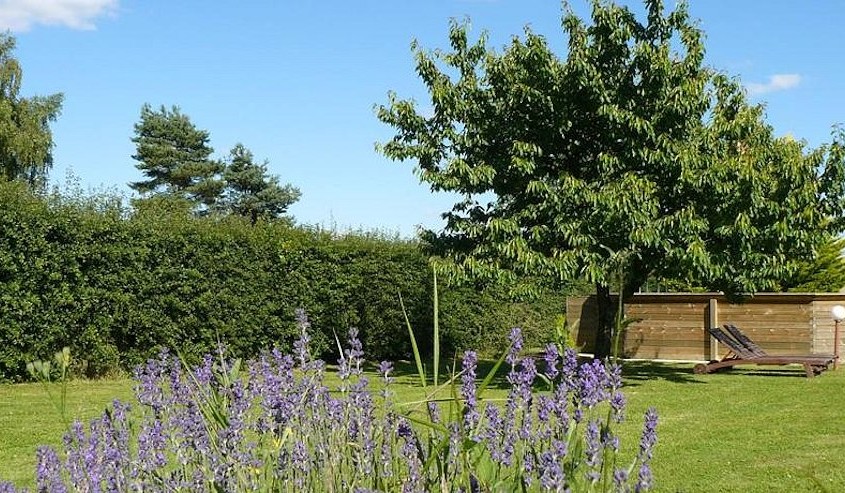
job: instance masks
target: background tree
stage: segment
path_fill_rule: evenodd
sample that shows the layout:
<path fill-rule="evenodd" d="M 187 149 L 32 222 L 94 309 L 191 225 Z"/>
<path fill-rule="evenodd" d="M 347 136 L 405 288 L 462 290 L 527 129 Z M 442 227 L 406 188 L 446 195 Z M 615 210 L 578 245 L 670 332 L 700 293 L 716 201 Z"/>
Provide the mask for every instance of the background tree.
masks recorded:
<path fill-rule="evenodd" d="M 223 172 L 223 180 L 225 184 L 222 203 L 223 209 L 231 213 L 248 217 L 253 225 L 261 217 L 278 218 L 285 214 L 289 206 L 298 200 L 301 194 L 298 189 L 289 184 L 280 185 L 278 176 L 268 176 L 268 163 L 266 159 L 262 164 L 255 163 L 253 153 L 239 142 L 230 152 L 228 162 Z"/>
<path fill-rule="evenodd" d="M 61 94 L 24 98 L 20 96 L 22 72 L 19 62 L 13 55 L 16 43 L 15 38 L 8 34 L 0 34 L 0 167 L 5 178 L 10 180 L 17 179 L 24 180 L 31 186 L 42 188 L 46 183 L 47 175 L 53 163 L 52 151 L 53 145 L 52 135 L 49 124 L 57 118 L 60 112 L 63 98 Z"/>
<path fill-rule="evenodd" d="M 563 60 L 553 53 L 544 38 L 526 29 L 523 40 L 516 36 L 501 54 L 487 48 L 485 35 L 470 44 L 466 25 L 451 24 L 449 52 L 426 52 L 413 44 L 418 72 L 431 97 L 431 110 L 418 111 L 414 102 L 390 95 L 389 103 L 378 108 L 378 118 L 398 130 L 394 137 L 379 148 L 390 159 L 416 161 L 418 176 L 436 191 L 456 192 L 464 198 L 445 214 L 446 226 L 442 232 L 423 232 L 441 267 L 460 277 L 516 283 L 518 292 L 531 289 L 518 283 L 534 275 L 557 280 L 584 278 L 595 286 L 599 310 L 598 357 L 609 354 L 614 323 L 609 286 L 620 285 L 626 297 L 650 277 L 683 280 L 731 294 L 772 289 L 795 268 L 797 262 L 810 256 L 820 237 L 837 228 L 842 214 L 843 159 L 839 144 L 807 152 L 801 142 L 775 137 L 759 106 L 749 106 L 738 83 L 704 66 L 702 33 L 689 18 L 685 2 L 667 14 L 661 0 L 646 0 L 646 19 L 642 23 L 629 9 L 605 1 L 593 0 L 590 25 L 565 8 L 563 23 L 569 50 Z"/>
<path fill-rule="evenodd" d="M 845 237 L 829 237 L 818 249 L 816 256 L 811 260 L 800 263 L 796 272 L 791 276 L 783 281 L 780 286 L 783 291 L 800 292 L 838 292 L 845 289 L 845 257 L 843 257 L 843 249 L 845 249 Z"/>
<path fill-rule="evenodd" d="M 209 133 L 196 127 L 187 115 L 183 114 L 178 107 L 174 106 L 169 110 L 163 106 L 156 112 L 148 103 L 142 107 L 140 120 L 135 126 L 135 136 L 131 141 L 136 144 L 136 154 L 132 156 L 137 162 L 136 167 L 146 176 L 146 180 L 130 183 L 132 189 L 144 195 L 159 194 L 185 199 L 197 206 L 201 212 L 212 208 L 220 197 L 223 186 L 219 176 L 224 165 L 211 157 L 213 149 L 209 144 Z"/>

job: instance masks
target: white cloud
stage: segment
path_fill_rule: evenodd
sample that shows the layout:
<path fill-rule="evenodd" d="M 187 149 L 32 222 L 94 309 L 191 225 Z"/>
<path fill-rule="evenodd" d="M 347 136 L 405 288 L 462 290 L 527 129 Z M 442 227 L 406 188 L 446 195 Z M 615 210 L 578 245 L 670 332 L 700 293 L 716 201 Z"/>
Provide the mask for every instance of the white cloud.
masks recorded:
<path fill-rule="evenodd" d="M 798 86 L 803 78 L 798 74 L 775 74 L 775 75 L 770 76 L 768 83 L 751 83 L 747 84 L 747 88 L 750 95 L 754 96 L 772 92 L 780 91 L 790 89 Z"/>
<path fill-rule="evenodd" d="M 74 29 L 87 30 L 95 29 L 95 18 L 116 13 L 119 0 L 0 0 L 0 30 L 10 30 L 16 32 L 27 31 L 35 25 L 62 26 Z"/>

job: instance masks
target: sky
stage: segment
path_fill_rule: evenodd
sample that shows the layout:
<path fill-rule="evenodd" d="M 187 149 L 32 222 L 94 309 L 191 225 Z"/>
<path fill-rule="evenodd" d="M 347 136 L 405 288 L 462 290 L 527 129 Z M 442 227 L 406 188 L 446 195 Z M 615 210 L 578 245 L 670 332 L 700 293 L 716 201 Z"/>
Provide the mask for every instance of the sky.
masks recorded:
<path fill-rule="evenodd" d="M 77 0 L 0 0 L 0 27 L 17 37 L 16 55 L 23 67 L 23 96 L 64 93 L 62 116 L 52 125 L 55 147 L 51 182 L 58 185 L 77 183 L 84 189 L 113 191 L 129 195 L 128 183 L 142 178 L 131 157 L 135 148 L 131 141 L 142 104 L 177 106 L 200 128 L 209 131 L 216 156 L 222 157 L 240 141 L 260 159 L 268 159 L 270 172 L 301 189 L 302 198 L 289 209 L 297 222 L 342 230 L 357 229 L 411 237 L 420 226 L 437 230 L 444 224 L 440 217 L 454 202 L 452 195 L 434 194 L 415 176 L 413 162 L 392 162 L 376 152 L 374 143 L 389 140 L 393 130 L 376 119 L 374 105 L 386 103 L 389 90 L 425 105 L 427 94 L 416 74 L 410 46 L 414 38 L 426 49 L 447 48 L 449 19 L 469 19 L 473 36 L 487 30 L 491 47 L 499 49 L 527 26 L 546 37 L 561 57 L 565 56 L 565 41 L 560 26 L 561 2 L 554 0 Z M 845 41 L 845 2 L 834 0 L 799 2 L 792 0 L 690 0 L 690 10 L 706 34 L 707 64 L 739 78 L 753 101 L 765 104 L 767 119 L 779 135 L 790 134 L 815 146 L 829 140 L 832 125 L 845 122 L 845 69 L 841 49 Z M 589 11 L 586 0 L 571 0 L 572 7 L 584 17 Z M 622 1 L 641 12 L 642 2 Z"/>

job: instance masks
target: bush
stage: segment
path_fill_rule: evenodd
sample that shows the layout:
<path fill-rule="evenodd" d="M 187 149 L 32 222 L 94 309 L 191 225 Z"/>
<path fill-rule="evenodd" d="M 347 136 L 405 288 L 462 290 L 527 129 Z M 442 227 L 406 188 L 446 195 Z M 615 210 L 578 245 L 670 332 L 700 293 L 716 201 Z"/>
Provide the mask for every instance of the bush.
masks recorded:
<path fill-rule="evenodd" d="M 69 346 L 74 354 L 83 355 L 71 370 L 76 375 L 97 376 L 126 371 L 154 356 L 163 346 L 180 350 L 192 363 L 223 341 L 235 357 L 250 357 L 267 347 L 289 348 L 296 335 L 294 310 L 304 307 L 312 317 L 314 350 L 321 354 L 335 351 L 333 329 L 357 327 L 373 358 L 407 359 L 410 352 L 397 295 L 403 295 L 413 327 L 420 328 L 422 340 L 430 340 L 431 308 L 430 268 L 417 243 L 365 234 L 337 235 L 326 231 L 294 227 L 282 222 L 260 222 L 254 227 L 240 218 L 194 218 L 176 204 L 156 201 L 130 214 L 115 197 L 34 196 L 17 182 L 0 184 L 0 381 L 26 378 L 25 362 L 49 357 L 58 348 Z M 503 341 L 508 330 L 515 325 L 523 327 L 531 344 L 539 345 L 564 307 L 564 294 L 546 294 L 533 303 L 508 303 L 503 293 L 480 293 L 468 288 L 446 289 L 441 298 L 444 347 L 455 352 L 474 346 L 487 351 Z"/>
<path fill-rule="evenodd" d="M 619 460 L 620 442 L 613 428 L 624 419 L 625 398 L 621 391 L 621 368 L 598 361 L 578 366 L 572 349 L 562 355 L 550 344 L 539 369 L 533 358 L 518 355 L 523 342 L 518 330 L 512 332 L 506 359 L 510 365 L 508 398 L 502 405 L 483 399 L 487 379 L 478 385 L 475 351 L 465 352 L 461 373 L 452 377 L 454 387 L 451 400 L 426 397 L 425 411 L 415 412 L 390 397 L 391 364 L 383 361 L 378 370 L 383 380 L 380 393 L 373 391 L 362 369 L 362 346 L 353 329 L 338 365 L 339 390 L 330 390 L 325 380 L 325 363 L 312 359 L 308 343 L 307 320 L 300 318 L 302 336 L 291 355 L 268 351 L 242 368 L 239 361 L 210 355 L 192 369 L 166 352 L 136 370 L 137 409 L 116 401 L 113 406 L 86 428 L 77 421 L 66 435 L 62 452 L 44 446 L 38 450 L 36 479 L 38 492 L 93 491 L 437 491 L 645 491 L 652 486 L 650 463 L 656 439 L 657 412 L 648 410 L 639 450 L 632 463 Z M 540 378 L 548 384 L 548 392 L 536 392 L 532 387 Z M 14 493 L 13 485 L 0 482 L 0 491 Z"/>

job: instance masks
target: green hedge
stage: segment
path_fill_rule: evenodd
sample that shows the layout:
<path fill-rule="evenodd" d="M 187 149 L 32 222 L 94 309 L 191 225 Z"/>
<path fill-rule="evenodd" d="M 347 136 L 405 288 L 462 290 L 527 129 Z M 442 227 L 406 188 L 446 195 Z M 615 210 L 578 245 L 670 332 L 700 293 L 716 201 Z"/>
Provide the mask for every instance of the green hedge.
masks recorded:
<path fill-rule="evenodd" d="M 431 274 L 426 259 L 413 242 L 386 239 L 364 234 L 340 236 L 276 223 L 253 226 L 238 219 L 196 218 L 151 207 L 131 216 L 113 199 L 36 198 L 17 183 L 0 184 L 0 381 L 25 379 L 25 362 L 48 356 L 67 344 L 76 358 L 75 373 L 96 376 L 128 370 L 164 347 L 177 348 L 191 359 L 212 350 L 222 341 L 236 354 L 247 357 L 273 345 L 288 347 L 296 337 L 295 310 L 302 306 L 311 320 L 316 347 L 329 354 L 333 348 L 333 329 L 342 337 L 351 325 L 360 329 L 368 358 L 408 358 L 410 350 L 404 320 L 397 298 L 401 291 L 420 341 L 430 341 L 432 306 Z M 548 333 L 555 316 L 564 310 L 564 295 L 548 295 L 531 304 L 508 303 L 494 293 L 446 287 L 441 289 L 441 327 L 446 348 L 457 351 L 468 346 L 492 351 L 501 344 L 510 326 L 523 325 L 531 342 L 539 343 Z"/>

